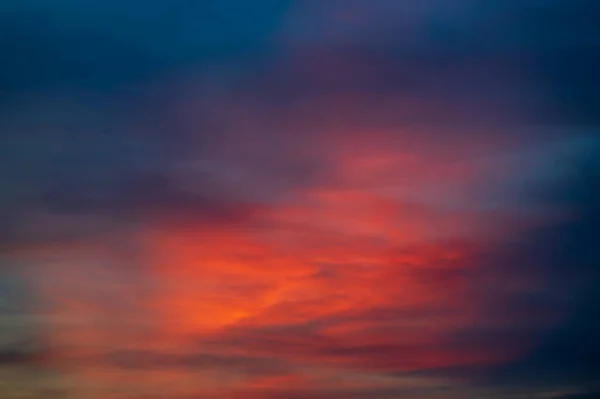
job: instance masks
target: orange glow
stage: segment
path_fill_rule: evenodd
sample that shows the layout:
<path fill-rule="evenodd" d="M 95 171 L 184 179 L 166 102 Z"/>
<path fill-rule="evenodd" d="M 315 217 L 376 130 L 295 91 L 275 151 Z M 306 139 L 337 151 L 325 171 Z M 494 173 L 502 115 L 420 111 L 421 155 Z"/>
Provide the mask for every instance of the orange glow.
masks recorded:
<path fill-rule="evenodd" d="M 468 286 L 468 273 L 474 266 L 471 259 L 479 244 L 472 234 L 484 220 L 480 214 L 448 210 L 438 204 L 416 201 L 410 196 L 429 195 L 428 190 L 434 187 L 434 199 L 443 203 L 436 190 L 453 197 L 466 190 L 473 173 L 460 165 L 454 169 L 435 164 L 424 156 L 396 154 L 391 150 L 340 147 L 332 158 L 337 162 L 328 181 L 304 187 L 284 202 L 273 204 L 243 204 L 239 219 L 203 222 L 168 215 L 147 222 L 139 235 L 142 253 L 137 263 L 144 281 L 125 282 L 101 265 L 80 267 L 84 250 L 66 249 L 71 259 L 62 259 L 63 270 L 54 270 L 54 281 L 64 279 L 64 285 L 50 286 L 41 281 L 43 293 L 54 303 L 48 312 L 54 319 L 49 339 L 56 352 L 49 362 L 84 380 L 75 398 L 107 398 L 98 386 L 122 385 L 124 379 L 152 391 L 161 380 L 172 397 L 200 394 L 216 397 L 240 398 L 257 392 L 324 383 L 319 376 L 304 377 L 297 368 L 324 368 L 323 373 L 397 372 L 493 362 L 508 356 L 504 352 L 448 346 L 447 336 L 478 323 L 478 305 Z M 110 354 L 121 350 L 170 355 L 182 370 L 152 370 L 161 360 L 130 360 L 138 365 L 129 370 L 116 366 Z M 276 362 L 293 367 L 254 376 L 251 369 L 238 368 L 250 359 L 268 364 Z M 194 372 L 194 358 L 186 360 L 189 355 L 239 359 L 226 362 L 223 370 L 208 363 Z M 108 263 L 116 261 L 107 244 L 94 246 L 93 257 Z M 342 386 L 338 376 L 329 386 Z M 363 385 L 372 387 L 374 379 L 365 379 Z M 385 191 L 390 186 L 399 188 L 398 192 Z M 97 287 L 87 292 L 76 287 Z M 53 247 L 54 255 L 62 251 Z"/>

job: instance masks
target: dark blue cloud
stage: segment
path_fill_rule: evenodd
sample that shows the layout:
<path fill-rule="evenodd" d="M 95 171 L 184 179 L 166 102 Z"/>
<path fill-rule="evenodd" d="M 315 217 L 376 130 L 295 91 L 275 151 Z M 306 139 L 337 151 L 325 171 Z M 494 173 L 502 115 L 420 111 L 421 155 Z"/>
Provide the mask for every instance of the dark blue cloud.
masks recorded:
<path fill-rule="evenodd" d="M 565 199 L 576 213 L 576 219 L 568 223 L 562 223 L 533 233 L 530 250 L 537 255 L 538 268 L 550 278 L 558 282 L 570 282 L 571 287 L 567 317 L 556 329 L 547 332 L 536 349 L 514 367 L 509 367 L 507 372 L 520 370 L 525 373 L 530 372 L 544 378 L 556 378 L 558 374 L 565 373 L 569 378 L 594 380 L 600 377 L 600 331 L 597 321 L 599 317 L 600 299 L 598 288 L 600 281 L 600 259 L 598 229 L 600 221 L 600 191 L 597 183 L 600 170 L 596 157 L 591 163 L 582 167 L 580 176 L 572 181 L 570 187 L 566 188 Z"/>
<path fill-rule="evenodd" d="M 461 340 L 482 341 L 484 346 L 508 347 L 515 343 L 524 343 L 531 348 L 519 358 L 498 367 L 466 373 L 489 383 L 537 385 L 543 386 L 568 384 L 591 388 L 600 377 L 600 330 L 598 324 L 600 299 L 598 288 L 600 281 L 600 240 L 597 233 L 600 220 L 600 190 L 597 182 L 600 177 L 599 145 L 591 143 L 588 153 L 573 160 L 574 173 L 560 180 L 561 184 L 548 188 L 543 199 L 536 188 L 537 203 L 541 206 L 553 205 L 567 212 L 567 219 L 548 223 L 542 226 L 523 231 L 512 239 L 509 246 L 496 248 L 481 270 L 487 279 L 494 279 L 493 275 L 500 276 L 490 287 L 495 287 L 484 301 L 486 312 L 492 318 L 511 321 L 505 330 L 479 331 L 459 335 Z M 536 281 L 539 288 L 534 291 L 500 294 L 503 284 L 512 284 L 508 275 L 517 281 Z M 553 315 L 561 315 L 548 324 L 531 324 L 530 320 L 553 320 Z"/>

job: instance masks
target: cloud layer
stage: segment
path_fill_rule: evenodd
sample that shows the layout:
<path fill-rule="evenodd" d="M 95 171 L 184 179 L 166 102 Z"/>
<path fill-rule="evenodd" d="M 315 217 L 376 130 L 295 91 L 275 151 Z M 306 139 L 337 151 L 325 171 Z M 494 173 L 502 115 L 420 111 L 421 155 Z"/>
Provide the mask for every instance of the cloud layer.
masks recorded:
<path fill-rule="evenodd" d="M 584 1 L 470 3 L 427 0 L 417 4 L 395 1 L 257 1 L 255 8 L 234 0 L 223 2 L 105 2 L 94 7 L 65 2 L 8 2 L 0 11 L 8 56 L 3 71 L 0 208 L 3 288 L 0 364 L 5 380 L 72 398 L 360 398 L 569 397 L 594 391 L 599 371 L 597 313 L 598 142 L 594 110 L 594 27 L 587 21 L 595 6 Z M 17 395 L 20 387 L 0 387 L 4 396 Z"/>

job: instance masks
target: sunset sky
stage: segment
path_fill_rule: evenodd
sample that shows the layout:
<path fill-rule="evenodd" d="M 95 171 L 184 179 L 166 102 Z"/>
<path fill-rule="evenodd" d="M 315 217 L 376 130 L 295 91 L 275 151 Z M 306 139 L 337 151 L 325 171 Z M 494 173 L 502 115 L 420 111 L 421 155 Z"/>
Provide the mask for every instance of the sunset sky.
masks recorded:
<path fill-rule="evenodd" d="M 600 30 L 594 22 L 600 6 L 585 0 L 368 0 L 36 0 L 5 0 L 0 7 L 0 234 L 0 398 L 111 399 L 518 399 L 591 399 L 600 396 L 600 239 L 600 154 L 598 82 Z"/>

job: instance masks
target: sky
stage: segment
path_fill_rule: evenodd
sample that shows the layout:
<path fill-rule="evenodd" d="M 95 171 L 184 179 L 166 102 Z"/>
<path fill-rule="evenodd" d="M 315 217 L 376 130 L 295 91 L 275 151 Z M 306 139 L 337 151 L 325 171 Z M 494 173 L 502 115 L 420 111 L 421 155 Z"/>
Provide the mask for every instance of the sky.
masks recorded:
<path fill-rule="evenodd" d="M 112 399 L 463 399 L 591 399 L 600 396 L 599 293 L 600 154 L 598 81 L 600 30 L 594 22 L 600 6 L 591 0 L 419 0 L 103 0 L 5 0 L 0 6 L 0 245 L 0 394 L 1 398 Z"/>

